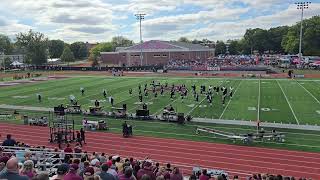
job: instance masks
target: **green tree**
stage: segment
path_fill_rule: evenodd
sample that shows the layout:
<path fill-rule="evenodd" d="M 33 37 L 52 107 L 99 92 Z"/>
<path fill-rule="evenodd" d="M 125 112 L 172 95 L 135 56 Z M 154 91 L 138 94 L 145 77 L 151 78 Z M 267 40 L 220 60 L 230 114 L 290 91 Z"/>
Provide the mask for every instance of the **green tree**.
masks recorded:
<path fill-rule="evenodd" d="M 229 45 L 229 54 L 234 55 L 236 55 L 240 53 L 241 51 L 241 50 L 239 46 L 239 41 L 237 40 L 230 40 L 228 41 Z"/>
<path fill-rule="evenodd" d="M 74 56 L 76 59 L 80 59 L 88 56 L 88 51 L 85 43 L 83 42 L 75 42 L 71 44 L 70 47 L 71 51 L 73 52 Z"/>
<path fill-rule="evenodd" d="M 52 58 L 60 58 L 63 52 L 64 48 L 64 41 L 60 40 L 50 40 L 48 43 L 49 53 L 49 57 Z"/>
<path fill-rule="evenodd" d="M 116 36 L 112 38 L 111 42 L 113 46 L 114 50 L 115 50 L 116 47 L 128 47 L 133 45 L 134 43 L 133 41 L 126 38 L 122 36 Z"/>
<path fill-rule="evenodd" d="M 222 41 L 218 41 L 216 42 L 215 51 L 216 55 L 223 54 L 227 53 L 226 52 L 226 44 Z"/>
<path fill-rule="evenodd" d="M 10 67 L 12 62 L 10 58 L 9 57 L 5 57 L 4 60 L 4 64 L 6 68 Z"/>
<path fill-rule="evenodd" d="M 19 48 L 23 48 L 25 51 L 26 62 L 31 63 L 36 65 L 40 65 L 45 63 L 47 62 L 47 58 L 48 52 L 47 54 L 48 44 L 48 40 L 43 34 L 39 32 L 35 32 L 31 30 L 30 30 L 26 33 L 18 33 L 16 37 L 17 41 L 16 43 Z"/>
<path fill-rule="evenodd" d="M 188 43 L 192 42 L 187 38 L 185 37 L 180 37 L 178 40 L 178 42 L 183 42 Z"/>
<path fill-rule="evenodd" d="M 93 57 L 98 57 L 100 56 L 100 52 L 109 52 L 113 51 L 113 46 L 111 42 L 107 42 L 105 43 L 101 43 L 96 46 L 90 50 L 90 56 L 92 53 Z"/>
<path fill-rule="evenodd" d="M 73 62 L 75 59 L 73 54 L 71 50 L 67 45 L 64 49 L 62 54 L 61 57 L 60 57 L 63 62 L 67 62 L 69 65 L 69 62 Z"/>
<path fill-rule="evenodd" d="M 278 26 L 280 27 L 271 28 L 268 30 L 269 38 L 270 50 L 274 53 L 284 53 L 284 50 L 282 46 L 281 45 L 282 41 L 284 37 L 288 32 L 288 26 Z"/>
<path fill-rule="evenodd" d="M 13 46 L 11 42 L 9 37 L 4 35 L 0 34 L 0 53 L 4 52 L 4 54 L 11 54 L 13 49 Z"/>

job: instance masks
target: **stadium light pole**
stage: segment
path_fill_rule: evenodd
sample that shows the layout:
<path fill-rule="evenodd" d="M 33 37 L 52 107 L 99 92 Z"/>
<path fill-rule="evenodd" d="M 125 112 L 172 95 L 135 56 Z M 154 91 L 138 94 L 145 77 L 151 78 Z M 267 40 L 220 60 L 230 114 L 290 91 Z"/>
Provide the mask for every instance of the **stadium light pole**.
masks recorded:
<path fill-rule="evenodd" d="M 139 14 L 135 14 L 135 15 L 137 19 L 138 21 L 139 19 L 140 27 L 140 60 L 141 66 L 143 65 L 143 61 L 142 50 L 142 30 L 141 25 L 142 19 L 143 21 L 146 14 L 138 13 Z"/>
<path fill-rule="evenodd" d="M 302 58 L 302 38 L 303 34 L 302 36 L 303 30 L 303 23 L 304 9 L 308 9 L 309 8 L 309 4 L 311 4 L 311 2 L 298 2 L 294 3 L 296 4 L 298 10 L 301 10 L 301 16 L 300 29 L 300 33 L 299 48 L 299 59 L 301 62 Z"/>

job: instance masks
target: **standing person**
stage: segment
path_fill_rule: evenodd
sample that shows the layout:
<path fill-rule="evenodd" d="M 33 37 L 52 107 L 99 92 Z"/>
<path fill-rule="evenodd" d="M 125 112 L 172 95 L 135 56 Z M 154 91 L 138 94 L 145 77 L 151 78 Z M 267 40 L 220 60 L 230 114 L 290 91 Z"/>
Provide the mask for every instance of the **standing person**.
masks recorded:
<path fill-rule="evenodd" d="M 104 98 L 106 98 L 107 94 L 106 90 L 104 88 L 103 93 Z"/>
<path fill-rule="evenodd" d="M 62 132 L 58 131 L 60 132 L 57 132 L 57 141 L 59 149 L 61 149 L 62 139 Z"/>
<path fill-rule="evenodd" d="M 37 94 L 38 100 L 39 104 L 40 103 L 42 99 L 41 94 Z"/>
<path fill-rule="evenodd" d="M 170 174 L 170 180 L 183 180 L 183 176 L 180 172 L 178 167 L 174 167 L 172 171 L 172 174 Z"/>
<path fill-rule="evenodd" d="M 142 102 L 142 99 L 143 97 L 140 93 L 139 97 L 139 101 Z"/>
<path fill-rule="evenodd" d="M 132 95 L 132 88 L 130 88 L 129 91 L 129 95 Z"/>
<path fill-rule="evenodd" d="M 77 131 L 76 134 L 76 142 L 78 142 L 82 148 L 82 140 L 81 135 L 79 131 Z"/>
<path fill-rule="evenodd" d="M 83 96 L 85 92 L 84 88 L 81 87 L 80 89 L 82 96 Z"/>
<path fill-rule="evenodd" d="M 231 99 L 233 96 L 233 87 L 230 87 L 230 95 L 229 95 Z"/>
<path fill-rule="evenodd" d="M 83 128 L 81 128 L 80 131 L 81 139 L 84 143 L 85 144 L 86 144 L 85 137 L 85 132 Z"/>

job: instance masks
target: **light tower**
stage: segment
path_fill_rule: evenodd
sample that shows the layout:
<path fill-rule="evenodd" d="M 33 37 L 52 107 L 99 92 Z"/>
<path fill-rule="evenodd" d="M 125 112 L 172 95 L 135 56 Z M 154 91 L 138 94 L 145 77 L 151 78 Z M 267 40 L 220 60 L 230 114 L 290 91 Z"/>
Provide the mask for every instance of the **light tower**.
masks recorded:
<path fill-rule="evenodd" d="M 308 9 L 309 8 L 309 4 L 311 4 L 311 2 L 296 2 L 295 4 L 297 5 L 297 9 L 300 10 L 301 10 L 301 16 L 300 29 L 300 33 L 299 48 L 299 59 L 301 62 L 302 58 L 302 39 L 303 23 L 304 9 Z"/>
<path fill-rule="evenodd" d="M 142 48 L 142 30 L 141 25 L 142 19 L 143 21 L 146 14 L 140 13 L 137 14 L 135 14 L 135 15 L 137 19 L 138 21 L 139 19 L 140 27 L 140 62 L 141 66 L 143 65 L 143 61 Z"/>

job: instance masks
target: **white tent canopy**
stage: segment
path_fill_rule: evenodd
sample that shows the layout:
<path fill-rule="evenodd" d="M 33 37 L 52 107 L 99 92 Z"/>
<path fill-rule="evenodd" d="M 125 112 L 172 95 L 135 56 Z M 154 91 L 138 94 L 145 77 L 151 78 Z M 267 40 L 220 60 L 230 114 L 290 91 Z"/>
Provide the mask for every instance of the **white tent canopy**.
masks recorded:
<path fill-rule="evenodd" d="M 13 66 L 18 66 L 23 65 L 23 63 L 16 61 L 15 61 L 10 64 Z"/>

